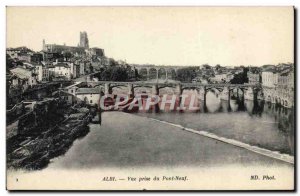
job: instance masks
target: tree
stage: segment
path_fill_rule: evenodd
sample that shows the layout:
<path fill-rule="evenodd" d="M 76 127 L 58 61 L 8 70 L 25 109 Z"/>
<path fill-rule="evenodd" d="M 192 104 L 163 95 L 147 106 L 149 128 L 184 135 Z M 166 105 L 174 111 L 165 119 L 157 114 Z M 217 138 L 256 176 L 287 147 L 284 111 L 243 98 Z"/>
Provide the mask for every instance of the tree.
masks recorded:
<path fill-rule="evenodd" d="M 72 56 L 71 52 L 65 52 L 63 55 L 63 56 L 66 60 L 67 62 Z"/>
<path fill-rule="evenodd" d="M 126 67 L 113 66 L 111 67 L 106 67 L 101 69 L 100 73 L 99 73 L 95 75 L 99 80 L 106 81 L 127 81 L 131 78 L 129 77 L 130 75 L 131 69 L 127 69 Z"/>
<path fill-rule="evenodd" d="M 6 57 L 6 69 L 8 70 L 14 67 L 16 64 L 12 58 L 7 54 Z"/>
<path fill-rule="evenodd" d="M 218 70 L 222 67 L 218 64 L 215 66 L 216 70 Z"/>
<path fill-rule="evenodd" d="M 203 64 L 202 67 L 205 69 L 211 69 L 211 66 L 207 64 Z"/>
<path fill-rule="evenodd" d="M 234 75 L 234 77 L 230 82 L 230 83 L 235 84 L 241 84 L 248 83 L 248 80 L 247 73 L 249 70 L 249 68 L 243 68 L 243 72 L 239 73 Z"/>
<path fill-rule="evenodd" d="M 177 74 L 177 79 L 182 82 L 191 82 L 193 78 L 195 78 L 197 75 L 197 69 L 199 68 L 195 67 L 188 67 L 184 68 L 178 69 Z"/>

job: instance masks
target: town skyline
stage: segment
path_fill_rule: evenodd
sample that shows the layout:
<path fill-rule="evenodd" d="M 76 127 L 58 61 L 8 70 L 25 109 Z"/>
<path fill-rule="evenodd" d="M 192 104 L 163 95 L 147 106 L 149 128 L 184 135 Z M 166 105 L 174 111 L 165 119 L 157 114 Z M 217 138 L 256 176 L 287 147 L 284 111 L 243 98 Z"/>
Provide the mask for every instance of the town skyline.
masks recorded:
<path fill-rule="evenodd" d="M 211 65 L 232 66 L 248 65 L 259 66 L 267 64 L 293 63 L 293 31 L 289 30 L 293 25 L 288 7 L 284 9 L 269 8 L 267 15 L 257 9 L 245 8 L 243 12 L 237 12 L 233 9 L 215 8 L 201 8 L 201 12 L 194 8 L 189 12 L 182 12 L 182 8 L 158 8 L 167 10 L 159 17 L 154 17 L 157 8 L 113 8 L 109 7 L 89 9 L 89 14 L 85 9 L 79 8 L 83 14 L 80 20 L 74 13 L 78 9 L 60 8 L 54 8 L 56 13 L 53 17 L 47 7 L 31 8 L 9 7 L 7 11 L 7 47 L 14 47 L 25 46 L 35 51 L 42 51 L 42 40 L 45 39 L 47 43 L 74 46 L 78 45 L 78 32 L 87 31 L 91 47 L 99 47 L 105 50 L 107 56 L 119 60 L 126 60 L 127 63 L 134 64 L 177 65 L 198 65 L 207 64 Z M 282 14 L 286 17 L 276 17 L 276 20 L 272 21 L 272 15 Z M 216 30 L 219 23 L 227 28 Z M 115 19 L 116 15 L 121 16 L 123 23 Z M 34 39 L 24 39 L 30 35 L 34 35 Z M 219 14 L 224 16 L 224 12 L 226 17 L 218 17 Z M 208 17 L 210 20 L 200 20 Z M 145 9 L 147 12 L 140 15 Z M 9 14 L 14 11 L 14 15 Z M 35 19 L 40 16 L 40 20 Z M 60 16 L 63 20 L 58 20 Z M 231 24 L 226 26 L 226 22 Z M 13 22 L 17 20 L 22 22 Z"/>

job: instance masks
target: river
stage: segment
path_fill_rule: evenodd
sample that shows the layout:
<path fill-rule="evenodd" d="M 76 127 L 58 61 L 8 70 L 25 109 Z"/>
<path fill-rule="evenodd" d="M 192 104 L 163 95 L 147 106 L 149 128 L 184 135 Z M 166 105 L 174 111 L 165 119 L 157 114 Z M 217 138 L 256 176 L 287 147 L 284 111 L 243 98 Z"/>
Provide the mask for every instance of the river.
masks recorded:
<path fill-rule="evenodd" d="M 293 115 L 292 110 L 278 107 L 274 105 L 265 103 L 262 101 L 255 102 L 246 100 L 242 102 L 234 98 L 229 101 L 220 100 L 219 96 L 210 91 L 207 95 L 206 109 L 190 112 L 141 112 L 130 114 L 119 112 L 103 112 L 101 125 L 97 124 L 90 124 L 90 133 L 80 140 L 76 140 L 70 150 L 64 155 L 52 160 L 49 168 L 96 168 L 109 167 L 176 166 L 181 165 L 216 166 L 241 164 L 242 165 L 291 165 L 282 161 L 255 153 L 250 149 L 240 148 L 235 145 L 230 145 L 235 141 L 243 143 L 243 144 L 268 150 L 272 153 L 285 154 L 293 158 L 294 152 L 294 148 Z M 181 128 L 176 127 L 176 125 L 196 131 L 203 131 L 214 134 L 217 137 L 228 139 L 227 141 L 196 135 Z M 151 120 L 156 119 L 160 121 Z M 171 124 L 163 123 L 167 122 Z"/>

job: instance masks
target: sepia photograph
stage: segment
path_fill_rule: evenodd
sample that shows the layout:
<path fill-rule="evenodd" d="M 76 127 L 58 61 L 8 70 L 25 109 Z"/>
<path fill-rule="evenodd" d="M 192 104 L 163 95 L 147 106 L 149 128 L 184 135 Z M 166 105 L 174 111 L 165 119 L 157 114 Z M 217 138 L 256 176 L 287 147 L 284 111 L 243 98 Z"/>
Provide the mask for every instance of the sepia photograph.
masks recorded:
<path fill-rule="evenodd" d="M 295 8 L 291 6 L 213 7 L 187 6 L 6 6 L 6 13 L 6 187 L 8 191 L 31 190 L 141 191 L 295 191 L 296 68 L 294 64 L 295 40 Z"/>

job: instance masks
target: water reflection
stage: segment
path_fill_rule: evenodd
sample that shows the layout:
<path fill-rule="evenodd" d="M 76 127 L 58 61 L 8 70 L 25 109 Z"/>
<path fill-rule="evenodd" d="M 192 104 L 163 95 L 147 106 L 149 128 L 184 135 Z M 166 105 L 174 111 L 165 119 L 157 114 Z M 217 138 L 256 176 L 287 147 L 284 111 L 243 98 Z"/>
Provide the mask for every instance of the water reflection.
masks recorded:
<path fill-rule="evenodd" d="M 262 100 L 258 100 L 254 101 L 250 100 L 244 100 L 243 96 L 237 93 L 232 93 L 230 100 L 222 100 L 219 91 L 209 91 L 206 96 L 206 102 L 197 98 L 195 101 L 195 106 L 199 106 L 197 110 L 170 110 L 170 104 L 166 104 L 164 111 L 157 104 L 146 111 L 134 110 L 131 111 L 143 116 L 147 116 L 183 125 L 187 127 L 208 131 L 220 136 L 240 141 L 257 146 L 287 154 L 294 155 L 294 110 L 276 106 L 273 104 L 267 103 Z M 190 103 L 191 95 L 198 93 L 195 91 L 185 91 L 182 93 L 188 95 L 184 103 L 184 106 L 188 107 Z M 180 106 L 180 100 L 177 98 L 175 103 L 176 107 Z M 144 106 L 146 104 L 145 97 L 142 102 Z M 101 114 L 99 118 L 101 120 Z"/>
<path fill-rule="evenodd" d="M 159 104 L 155 105 L 148 110 L 147 111 L 135 109 L 125 112 L 136 113 L 139 115 L 145 116 L 179 124 L 191 128 L 208 131 L 220 136 L 240 141 L 257 146 L 287 154 L 294 155 L 294 109 L 289 109 L 277 106 L 273 104 L 264 102 L 263 100 L 258 100 L 254 101 L 250 100 L 244 100 L 243 96 L 236 93 L 232 95 L 230 100 L 222 100 L 218 91 L 208 91 L 206 98 L 206 102 L 196 98 L 194 105 L 199 107 L 195 110 L 170 110 L 170 104 L 166 104 L 163 111 L 159 106 Z M 189 107 L 191 95 L 198 93 L 195 91 L 184 91 L 183 93 L 188 95 L 184 103 L 184 107 Z M 180 105 L 180 100 L 178 97 L 175 102 L 176 107 Z M 106 120 L 101 118 L 101 112 L 99 112 L 99 122 L 104 121 L 103 124 Z M 147 95 L 142 101 L 144 107 L 145 107 Z"/>

